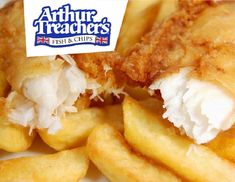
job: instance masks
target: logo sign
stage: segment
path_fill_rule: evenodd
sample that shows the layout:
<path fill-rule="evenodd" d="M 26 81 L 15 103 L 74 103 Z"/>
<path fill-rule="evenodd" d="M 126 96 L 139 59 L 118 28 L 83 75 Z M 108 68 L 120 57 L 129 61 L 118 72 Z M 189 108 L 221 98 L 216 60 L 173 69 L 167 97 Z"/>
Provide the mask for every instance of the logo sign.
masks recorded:
<path fill-rule="evenodd" d="M 26 33 L 26 40 L 27 56 L 44 56 L 60 54 L 83 53 L 94 52 L 113 51 L 115 48 L 118 36 L 125 11 L 127 3 L 127 0 L 56 0 L 39 0 L 41 1 L 24 0 L 25 25 Z"/>

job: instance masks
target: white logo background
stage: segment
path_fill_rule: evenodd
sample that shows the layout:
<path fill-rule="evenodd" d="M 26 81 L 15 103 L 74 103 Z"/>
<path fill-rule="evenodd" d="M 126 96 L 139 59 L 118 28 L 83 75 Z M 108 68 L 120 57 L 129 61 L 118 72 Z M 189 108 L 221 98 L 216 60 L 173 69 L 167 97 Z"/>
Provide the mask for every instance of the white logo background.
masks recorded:
<path fill-rule="evenodd" d="M 128 0 L 40 0 L 36 1 L 28 0 L 24 0 L 25 30 L 26 28 L 26 41 L 27 55 L 28 57 L 35 56 L 44 56 L 62 54 L 83 53 L 96 52 L 113 51 L 115 48 L 120 29 L 124 15 L 127 3 Z M 107 17 L 109 21 L 110 21 L 112 25 L 111 29 L 110 44 L 109 46 L 80 45 L 70 46 L 72 47 L 66 47 L 54 48 L 41 45 L 42 46 L 35 46 L 35 34 L 37 31 L 37 27 L 33 27 L 33 21 L 38 18 L 41 13 L 42 8 L 46 6 L 50 6 L 52 10 L 57 9 L 63 5 L 68 3 L 71 5 L 71 9 L 93 9 L 97 10 L 97 14 L 95 19 L 101 20 L 103 17 Z"/>

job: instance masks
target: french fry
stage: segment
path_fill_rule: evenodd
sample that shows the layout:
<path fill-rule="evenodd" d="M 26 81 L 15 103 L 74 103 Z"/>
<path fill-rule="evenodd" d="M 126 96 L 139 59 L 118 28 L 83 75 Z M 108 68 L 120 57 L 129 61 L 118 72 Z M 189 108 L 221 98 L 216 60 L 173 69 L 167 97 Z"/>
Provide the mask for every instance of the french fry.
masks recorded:
<path fill-rule="evenodd" d="M 108 106 L 104 108 L 90 108 L 82 110 L 78 113 L 68 114 L 63 118 L 61 120 L 62 127 L 59 131 L 54 134 L 48 134 L 47 129 L 38 129 L 38 133 L 44 142 L 54 149 L 58 151 L 76 147 L 82 145 L 86 140 L 93 128 L 99 124 L 106 122 L 114 126 L 119 130 L 123 131 L 122 109 L 120 105 L 118 106 L 114 105 L 112 106 Z"/>
<path fill-rule="evenodd" d="M 106 124 L 103 125 L 101 125 L 94 129 L 88 139 L 87 148 L 89 157 L 92 161 L 98 168 L 110 181 L 115 182 L 153 182 L 158 181 L 165 182 L 182 181 L 167 170 L 161 167 L 152 164 L 142 157 L 134 153 L 131 150 L 120 133 L 112 127 Z"/>
<path fill-rule="evenodd" d="M 235 126 L 234 126 L 228 130 L 221 133 L 214 139 L 206 145 L 210 148 L 220 156 L 227 159 L 233 161 L 231 162 L 235 162 Z"/>
<path fill-rule="evenodd" d="M 142 100 L 146 99 L 150 97 L 150 93 L 149 95 L 148 90 L 140 87 L 134 87 L 126 86 L 124 90 L 128 95 L 137 100 Z"/>
<path fill-rule="evenodd" d="M 24 127 L 15 125 L 10 123 L 3 122 L 1 118 L 0 119 L 0 149 L 2 149 L 9 152 L 18 152 L 27 150 L 31 145 L 35 137 L 35 135 L 34 133 L 30 135 L 29 134 L 29 129 Z"/>
<path fill-rule="evenodd" d="M 54 134 L 48 134 L 47 130 L 45 129 L 38 129 L 38 132 L 43 141 L 55 150 L 60 151 L 65 149 L 77 147 L 85 142 L 88 136 L 94 127 L 99 124 L 103 122 L 104 118 L 104 114 L 103 110 L 95 108 L 89 108 L 91 109 L 86 109 L 79 112 L 78 113 L 68 114 L 63 118 L 61 120 L 62 128 Z"/>
<path fill-rule="evenodd" d="M 59 182 L 76 182 L 85 176 L 88 168 L 89 162 L 86 152 L 85 147 L 71 150 L 63 151 L 58 153 L 33 157 L 27 157 L 8 160 L 0 162 L 0 182 L 54 182 L 52 181 Z"/>
<path fill-rule="evenodd" d="M 5 98 L 0 98 L 0 149 L 2 149 L 9 152 L 18 152 L 27 150 L 31 145 L 35 137 L 35 133 L 31 133 L 33 134 L 29 135 L 29 129 L 21 126 L 10 123 L 8 119 L 6 114 L 7 112 L 5 106 L 5 102 L 6 102 Z"/>
<path fill-rule="evenodd" d="M 136 101 L 129 97 L 126 97 L 123 104 L 124 120 L 124 131 L 126 139 L 133 147 L 144 155 L 161 162 L 185 178 L 191 181 L 211 182 L 220 181 L 220 182 L 235 181 L 235 166 L 231 163 L 219 157 L 205 146 L 193 144 L 190 140 L 183 136 L 177 134 L 167 126 L 161 116 L 152 112 L 147 110 Z"/>
<path fill-rule="evenodd" d="M 161 22 L 175 11 L 176 11 L 178 4 L 178 0 L 162 0 L 161 3 L 160 9 L 157 16 L 156 15 L 156 19 L 155 21 L 160 23 Z"/>
<path fill-rule="evenodd" d="M 123 132 L 123 113 L 121 105 L 113 105 L 100 108 L 90 108 L 82 110 L 77 113 L 72 114 L 68 114 L 61 120 L 62 128 L 57 133 L 53 134 L 48 134 L 47 129 L 38 129 L 38 132 L 43 141 L 52 148 L 58 151 L 76 147 L 82 145 L 86 140 L 93 128 L 102 123 L 107 123 L 113 126 L 121 132 Z M 157 113 L 162 113 L 162 107 L 161 105 L 162 101 L 154 98 L 149 98 L 144 100 L 140 101 L 144 106 Z"/>
<path fill-rule="evenodd" d="M 145 0 L 143 4 L 143 0 L 131 0 L 133 1 L 129 1 L 127 7 L 124 19 L 120 33 L 119 38 L 117 45 L 117 51 L 122 54 L 126 54 L 127 50 L 133 45 L 139 41 L 142 36 L 150 30 L 158 13 L 158 9 L 160 8 L 160 1 L 162 0 Z"/>
<path fill-rule="evenodd" d="M 162 115 L 164 111 L 163 110 L 163 101 L 159 99 L 155 98 L 150 98 L 146 99 L 138 102 L 140 103 L 145 107 L 153 112 L 158 113 L 156 114 Z"/>
<path fill-rule="evenodd" d="M 110 124 L 110 125 L 115 127 L 118 131 L 122 132 L 124 131 L 123 120 L 123 114 L 122 107 L 119 103 L 119 105 L 113 105 L 104 107 L 105 117 L 104 122 Z"/>

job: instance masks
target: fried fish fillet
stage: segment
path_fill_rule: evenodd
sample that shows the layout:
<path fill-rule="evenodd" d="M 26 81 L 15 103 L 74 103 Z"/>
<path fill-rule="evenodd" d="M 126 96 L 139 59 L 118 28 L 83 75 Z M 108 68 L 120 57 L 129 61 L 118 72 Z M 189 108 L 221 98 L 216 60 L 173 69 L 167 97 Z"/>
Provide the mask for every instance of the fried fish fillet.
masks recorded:
<path fill-rule="evenodd" d="M 151 83 L 155 77 L 159 76 L 161 72 L 174 66 L 176 67 L 179 66 L 180 61 L 186 54 L 187 40 L 191 33 L 190 29 L 193 24 L 202 13 L 205 10 L 209 8 L 213 8 L 214 5 L 201 1 L 196 1 L 189 0 L 185 1 L 180 1 L 178 6 L 178 10 L 174 13 L 166 20 L 161 24 L 156 23 L 148 34 L 142 38 L 142 41 L 134 46 L 122 67 L 123 70 L 134 80 L 144 84 Z M 201 49 L 204 49 L 203 44 Z"/>
<path fill-rule="evenodd" d="M 3 69 L 4 61 L 3 56 L 6 50 L 3 38 L 2 39 L 1 37 L 3 37 L 3 32 L 1 31 L 0 30 L 0 97 L 5 97 L 8 93 L 10 88 L 8 87 L 10 87 L 6 79 L 6 76 L 3 70 L 4 68 Z M 0 22 L 4 22 L 4 18 L 6 13 L 6 11 L 2 11 L 1 14 L 0 18 Z M 0 2 L 0 6 L 1 8 L 1 4 Z"/>
<path fill-rule="evenodd" d="M 118 81 L 116 74 L 121 74 L 121 71 L 116 71 L 119 64 L 120 66 L 123 58 L 116 53 L 85 54 L 77 55 L 58 55 L 47 57 L 26 57 L 25 35 L 23 11 L 23 1 L 20 0 L 15 2 L 12 6 L 7 7 L 0 12 L 1 16 L 4 20 L 3 24 L 0 31 L 0 36 L 1 42 L 4 46 L 3 56 L 4 62 L 4 68 L 7 80 L 13 89 L 7 98 L 10 112 L 9 117 L 12 122 L 25 126 L 29 126 L 32 128 L 48 128 L 50 133 L 53 133 L 61 127 L 60 122 L 60 117 L 67 112 L 75 112 L 78 110 L 74 105 L 76 101 L 76 106 L 85 102 L 78 102 L 79 98 L 88 97 L 92 100 L 99 97 L 102 101 L 101 94 L 113 94 L 117 96 L 123 93 L 123 82 Z"/>
<path fill-rule="evenodd" d="M 235 21 L 235 3 L 232 1 L 197 1 L 189 0 L 187 1 L 181 1 L 178 11 L 172 15 L 169 19 L 163 22 L 160 26 L 156 25 L 148 35 L 144 38 L 142 42 L 134 47 L 130 55 L 123 64 L 122 68 L 133 80 L 137 81 L 142 85 L 148 86 L 153 91 L 160 90 L 166 110 L 162 117 L 166 118 L 198 143 L 205 143 L 211 140 L 221 131 L 227 130 L 234 124 L 235 118 L 235 27 L 233 22 Z"/>

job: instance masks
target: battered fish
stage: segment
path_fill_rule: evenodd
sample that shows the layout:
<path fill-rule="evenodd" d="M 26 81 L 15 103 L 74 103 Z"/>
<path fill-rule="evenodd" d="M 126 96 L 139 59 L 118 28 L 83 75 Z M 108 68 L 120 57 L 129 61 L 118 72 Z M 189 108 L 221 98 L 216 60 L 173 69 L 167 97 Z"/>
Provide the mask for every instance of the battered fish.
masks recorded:
<path fill-rule="evenodd" d="M 153 91 L 160 90 L 166 111 L 162 117 L 166 118 L 198 143 L 205 143 L 211 140 L 221 131 L 229 129 L 234 124 L 235 106 L 235 28 L 234 24 L 235 18 L 235 3 L 231 1 L 214 1 L 197 1 L 189 0 L 179 2 L 179 10 L 159 26 L 157 24 L 149 34 L 145 37 L 141 43 L 136 45 L 122 67 L 129 77 L 143 85 L 148 86 Z"/>
<path fill-rule="evenodd" d="M 11 122 L 32 128 L 49 128 L 48 133 L 55 133 L 61 127 L 60 122 L 60 117 L 66 112 L 77 112 L 78 103 L 87 105 L 87 103 L 77 101 L 81 98 L 88 97 L 90 100 L 98 98 L 102 100 L 101 95 L 112 94 L 118 97 L 120 93 L 123 94 L 122 90 L 125 82 L 119 82 L 115 74 L 121 74 L 121 71 L 118 72 L 117 65 L 121 65 L 122 58 L 116 53 L 84 54 L 78 55 L 58 55 L 47 57 L 36 57 L 26 58 L 25 36 L 23 10 L 23 1 L 17 1 L 12 5 L 2 10 L 0 15 L 4 20 L 0 30 L 1 42 L 4 47 L 3 55 L 4 63 L 4 69 L 7 76 L 7 80 L 12 88 L 11 93 L 7 96 L 8 105 L 10 112 L 8 116 Z M 75 107 L 75 101 L 77 107 Z"/>

